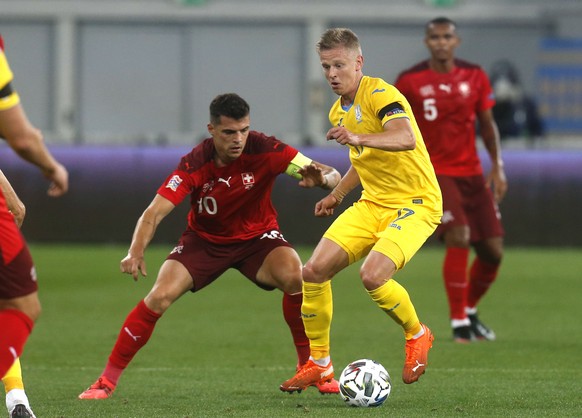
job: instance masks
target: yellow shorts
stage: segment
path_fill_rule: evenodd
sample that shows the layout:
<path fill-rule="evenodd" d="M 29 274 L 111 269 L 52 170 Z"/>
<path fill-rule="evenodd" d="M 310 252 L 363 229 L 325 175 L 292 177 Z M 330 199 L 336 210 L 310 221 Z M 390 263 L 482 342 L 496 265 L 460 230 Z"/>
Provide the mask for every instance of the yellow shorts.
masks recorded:
<path fill-rule="evenodd" d="M 432 234 L 440 222 L 442 211 L 440 207 L 436 208 L 425 204 L 394 208 L 382 206 L 366 200 L 359 200 L 340 215 L 327 230 L 323 237 L 331 240 L 339 245 L 348 253 L 350 265 L 366 256 L 372 249 L 385 255 L 393 261 L 398 269 L 402 269 Z"/>

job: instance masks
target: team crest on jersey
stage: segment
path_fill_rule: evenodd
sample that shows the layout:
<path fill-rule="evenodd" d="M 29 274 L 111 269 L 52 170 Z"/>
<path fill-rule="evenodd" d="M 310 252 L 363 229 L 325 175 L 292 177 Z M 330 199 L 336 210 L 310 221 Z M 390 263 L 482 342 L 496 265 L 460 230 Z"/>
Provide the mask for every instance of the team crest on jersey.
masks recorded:
<path fill-rule="evenodd" d="M 183 180 L 177 175 L 174 175 L 168 182 L 166 186 L 166 188 L 168 188 L 175 192 Z"/>
<path fill-rule="evenodd" d="M 251 189 L 254 185 L 255 181 L 254 174 L 251 172 L 247 172 L 241 174 L 243 184 L 246 190 L 247 190 Z"/>
<path fill-rule="evenodd" d="M 435 91 L 433 86 L 431 85 L 426 85 L 421 87 L 420 87 L 419 91 L 421 96 L 425 97 L 429 96 L 433 96 L 435 95 Z"/>
<path fill-rule="evenodd" d="M 463 97 L 467 97 L 470 95 L 471 91 L 470 86 L 468 82 L 461 82 L 458 87 L 459 89 L 459 91 Z"/>
<path fill-rule="evenodd" d="M 355 112 L 355 117 L 358 123 L 361 123 L 362 121 L 362 112 L 360 104 L 356 105 L 354 112 Z"/>

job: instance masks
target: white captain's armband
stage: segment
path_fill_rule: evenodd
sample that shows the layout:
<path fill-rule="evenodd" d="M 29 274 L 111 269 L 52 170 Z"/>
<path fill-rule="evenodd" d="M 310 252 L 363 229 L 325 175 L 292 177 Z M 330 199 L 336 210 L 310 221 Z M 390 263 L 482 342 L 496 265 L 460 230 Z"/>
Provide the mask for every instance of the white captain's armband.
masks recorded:
<path fill-rule="evenodd" d="M 297 179 L 302 179 L 302 176 L 297 171 L 302 168 L 306 165 L 312 164 L 312 160 L 302 154 L 299 151 L 294 158 L 289 164 L 285 172 L 288 175 Z"/>

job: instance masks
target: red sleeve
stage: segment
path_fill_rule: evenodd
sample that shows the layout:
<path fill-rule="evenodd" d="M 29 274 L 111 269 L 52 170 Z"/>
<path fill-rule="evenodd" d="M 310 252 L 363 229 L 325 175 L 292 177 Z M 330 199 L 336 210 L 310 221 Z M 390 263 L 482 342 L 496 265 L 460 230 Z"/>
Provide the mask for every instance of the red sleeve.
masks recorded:
<path fill-rule="evenodd" d="M 185 172 L 178 169 L 169 175 L 157 191 L 158 194 L 172 202 L 176 206 L 180 204 L 191 192 L 192 187 L 190 183 L 190 176 Z"/>
<path fill-rule="evenodd" d="M 4 50 L 4 43 L 3 38 L 0 34 L 0 48 L 3 52 Z"/>

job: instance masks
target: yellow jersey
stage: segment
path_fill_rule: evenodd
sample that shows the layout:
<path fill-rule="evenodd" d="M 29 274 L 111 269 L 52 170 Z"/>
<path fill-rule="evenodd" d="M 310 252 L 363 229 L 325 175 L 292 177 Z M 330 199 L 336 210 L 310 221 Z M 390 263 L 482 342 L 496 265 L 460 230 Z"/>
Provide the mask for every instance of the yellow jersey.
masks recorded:
<path fill-rule="evenodd" d="M 410 120 L 416 139 L 416 146 L 414 150 L 402 151 L 388 151 L 362 146 L 350 146 L 349 157 L 352 165 L 358 174 L 363 188 L 361 199 L 371 201 L 382 206 L 391 207 L 401 207 L 417 204 L 442 205 L 442 196 L 430 158 L 408 101 L 396 88 L 379 78 L 364 76 L 361 80 L 353 103 L 348 107 L 343 107 L 340 98 L 333 105 L 329 114 L 329 120 L 333 126 L 343 126 L 355 134 L 382 133 L 384 124 L 393 119 L 405 117 Z"/>

